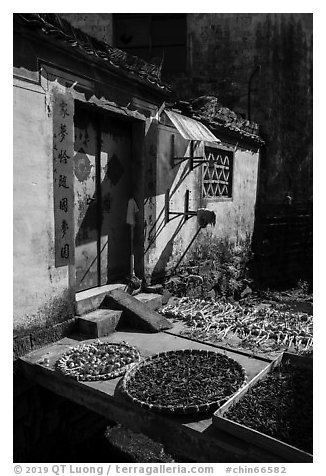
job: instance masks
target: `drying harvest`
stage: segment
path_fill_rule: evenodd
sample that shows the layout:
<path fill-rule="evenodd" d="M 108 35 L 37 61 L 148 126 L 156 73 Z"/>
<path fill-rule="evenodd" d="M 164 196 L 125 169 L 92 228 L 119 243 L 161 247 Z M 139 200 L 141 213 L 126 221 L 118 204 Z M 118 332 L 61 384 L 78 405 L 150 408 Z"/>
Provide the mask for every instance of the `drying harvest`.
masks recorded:
<path fill-rule="evenodd" d="M 61 357 L 56 364 L 56 368 L 63 373 L 80 381 L 101 380 L 105 380 L 117 377 L 121 375 L 133 364 L 139 361 L 140 357 L 139 351 L 126 343 L 117 344 L 105 343 L 97 340 L 95 343 L 82 345 L 72 348 Z"/>
<path fill-rule="evenodd" d="M 208 301 L 184 297 L 179 300 L 177 304 L 168 305 L 162 308 L 160 312 L 168 317 L 183 321 L 187 327 L 184 334 L 201 340 L 210 341 L 236 340 L 237 346 L 264 351 L 277 351 L 287 349 L 300 353 L 311 351 L 313 344 L 313 329 L 312 316 L 304 313 L 284 311 L 270 307 L 257 306 L 253 304 L 244 306 L 237 303 L 226 303 L 222 301 Z"/>
<path fill-rule="evenodd" d="M 265 379 L 259 382 L 246 393 L 239 402 L 223 415 L 229 419 L 277 439 L 309 453 L 313 453 L 313 379 L 311 370 L 296 367 L 288 363 L 282 363 L 279 367 L 275 368 Z"/>
<path fill-rule="evenodd" d="M 217 407 L 222 402 L 238 390 L 245 382 L 246 378 L 245 371 L 238 362 L 224 355 L 214 352 L 203 350 L 192 350 L 173 351 L 157 354 L 134 366 L 125 376 L 123 383 L 123 387 L 128 396 L 136 403 L 156 411 L 178 413 L 193 413 L 210 410 Z"/>

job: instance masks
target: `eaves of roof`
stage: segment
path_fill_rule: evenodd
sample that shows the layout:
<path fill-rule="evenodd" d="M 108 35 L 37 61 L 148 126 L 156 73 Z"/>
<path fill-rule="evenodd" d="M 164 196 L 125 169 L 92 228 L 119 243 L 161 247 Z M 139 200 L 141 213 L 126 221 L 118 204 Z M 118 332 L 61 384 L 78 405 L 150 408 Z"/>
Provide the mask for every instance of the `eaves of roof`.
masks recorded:
<path fill-rule="evenodd" d="M 211 120 L 209 121 L 203 117 L 199 116 L 192 116 L 196 119 L 199 120 L 208 127 L 211 131 L 225 130 L 226 133 L 229 132 L 234 134 L 245 140 L 248 140 L 253 142 L 260 146 L 264 145 L 264 140 L 257 134 L 248 131 L 236 126 L 229 123 L 225 123 L 225 124 Z"/>
<path fill-rule="evenodd" d="M 235 137 L 238 137 L 244 140 L 252 142 L 260 146 L 265 143 L 259 134 L 259 126 L 257 123 L 244 119 L 228 108 L 222 106 L 217 98 L 212 96 L 201 96 L 201 97 L 186 101 L 185 100 L 177 102 L 171 107 L 186 116 L 187 116 L 197 120 L 206 125 L 213 133 L 224 132 L 230 134 Z"/>
<path fill-rule="evenodd" d="M 120 49 L 114 48 L 105 42 L 98 40 L 91 36 L 74 27 L 66 20 L 53 13 L 21 13 L 16 15 L 26 26 L 35 30 L 40 30 L 45 34 L 64 42 L 72 48 L 80 50 L 85 53 L 96 58 L 110 70 L 120 70 L 130 75 L 131 77 L 139 79 L 144 83 L 156 88 L 166 93 L 171 91 L 168 85 L 164 84 L 161 80 L 161 70 L 159 66 L 148 62 L 136 56 L 130 55 Z"/>

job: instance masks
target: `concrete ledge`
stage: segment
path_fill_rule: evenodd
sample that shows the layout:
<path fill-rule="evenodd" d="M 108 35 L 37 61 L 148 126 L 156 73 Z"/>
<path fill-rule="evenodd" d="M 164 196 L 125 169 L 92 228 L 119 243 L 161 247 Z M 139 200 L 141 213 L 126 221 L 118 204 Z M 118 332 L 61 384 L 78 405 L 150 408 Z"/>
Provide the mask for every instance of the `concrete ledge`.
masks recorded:
<path fill-rule="evenodd" d="M 141 293 L 135 296 L 135 298 L 141 302 L 145 304 L 151 309 L 155 311 L 161 307 L 162 307 L 162 295 L 158 294 L 148 293 Z"/>
<path fill-rule="evenodd" d="M 103 337 L 108 335 L 114 332 L 120 320 L 123 311 L 116 310 L 102 309 L 98 309 L 94 311 L 83 316 L 78 318 L 79 328 L 81 333 L 95 338 L 99 337 Z"/>
<path fill-rule="evenodd" d="M 122 291 L 126 288 L 126 284 L 110 284 L 108 285 L 94 288 L 83 291 L 76 294 L 76 307 L 75 312 L 77 316 L 81 316 L 87 313 L 95 310 L 99 308 L 103 301 L 107 293 L 113 290 L 118 289 Z"/>
<path fill-rule="evenodd" d="M 123 310 L 123 315 L 121 321 L 120 320 L 122 326 L 153 332 L 159 332 L 163 330 L 172 328 L 171 323 L 164 317 L 151 309 L 145 304 L 131 295 L 130 295 L 117 289 L 107 294 L 102 304 L 103 308 L 119 310 Z"/>

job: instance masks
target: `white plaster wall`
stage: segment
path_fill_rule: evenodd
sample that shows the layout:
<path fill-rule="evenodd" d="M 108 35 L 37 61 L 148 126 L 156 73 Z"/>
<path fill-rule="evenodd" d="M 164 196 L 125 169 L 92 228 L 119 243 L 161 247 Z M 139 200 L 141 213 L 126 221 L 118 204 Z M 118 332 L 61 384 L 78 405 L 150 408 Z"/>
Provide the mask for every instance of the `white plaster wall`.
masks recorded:
<path fill-rule="evenodd" d="M 184 208 L 184 195 L 187 188 L 190 192 L 189 210 L 196 210 L 202 206 L 214 211 L 216 215 L 216 227 L 207 227 L 199 233 L 198 239 L 205 239 L 206 229 L 217 237 L 235 242 L 252 236 L 254 225 L 254 218 L 257 187 L 257 180 L 259 153 L 239 148 L 235 151 L 233 169 L 233 198 L 228 200 L 206 200 L 202 198 L 202 175 L 201 166 L 195 167 L 193 171 L 189 173 L 189 162 L 185 161 L 179 166 L 172 168 L 170 160 L 171 156 L 171 134 L 175 134 L 175 154 L 180 157 L 189 156 L 189 143 L 181 137 L 175 129 L 167 126 L 159 125 L 158 130 L 157 163 L 156 192 L 155 202 L 156 206 L 156 240 L 149 250 L 146 265 L 146 275 L 154 275 L 165 269 L 171 269 L 176 265 L 197 231 L 197 221 L 196 216 L 187 220 L 178 231 L 178 227 L 182 221 L 182 218 L 176 218 L 164 225 L 165 193 L 167 188 L 171 188 L 170 199 L 170 210 L 181 212 Z M 195 156 L 203 156 L 202 142 L 195 151 Z"/>
<path fill-rule="evenodd" d="M 203 201 L 203 205 L 207 208 L 214 211 L 216 215 L 216 226 L 211 229 L 214 236 L 232 241 L 244 240 L 247 236 L 251 238 L 254 227 L 255 208 L 257 189 L 257 179 L 259 154 L 245 149 L 237 149 L 234 156 L 233 183 L 233 195 L 232 200 L 221 201 L 215 200 L 211 200 Z"/>
<path fill-rule="evenodd" d="M 35 325 L 39 326 L 48 321 L 55 309 L 63 305 L 66 298 L 65 293 L 68 287 L 68 272 L 67 267 L 55 269 L 54 264 L 54 228 L 53 203 L 52 128 L 52 117 L 48 117 L 44 91 L 38 86 L 31 86 L 29 90 L 23 82 L 17 81 L 14 88 L 14 155 L 13 160 L 14 194 L 13 210 L 14 266 L 14 330 L 21 330 Z"/>

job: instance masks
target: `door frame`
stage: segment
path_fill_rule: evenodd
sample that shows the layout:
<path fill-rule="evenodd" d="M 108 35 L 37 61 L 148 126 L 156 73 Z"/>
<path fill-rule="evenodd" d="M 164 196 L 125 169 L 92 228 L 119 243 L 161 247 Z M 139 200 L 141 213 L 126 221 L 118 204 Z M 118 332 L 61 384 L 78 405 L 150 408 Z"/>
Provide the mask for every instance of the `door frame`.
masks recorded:
<path fill-rule="evenodd" d="M 98 231 L 97 248 L 97 256 L 100 257 L 101 247 L 101 215 L 102 211 L 101 196 L 101 178 L 98 172 L 100 163 L 101 143 L 101 122 L 106 117 L 129 123 L 131 127 L 131 155 L 133 159 L 130 167 L 131 185 L 134 190 L 134 197 L 139 207 L 138 218 L 134 232 L 134 241 L 135 269 L 137 276 L 144 277 L 144 205 L 145 161 L 144 152 L 146 120 L 129 116 L 122 112 L 115 112 L 110 109 L 76 99 L 74 101 L 74 114 L 76 115 L 79 111 L 83 111 L 95 118 L 96 128 L 96 151 L 95 162 L 97 167 L 95 192 L 98 199 L 97 210 L 97 227 Z M 73 289 L 75 296 L 79 293 L 99 289 L 107 284 L 99 284 L 95 287 L 84 290 L 77 290 L 76 269 L 76 263 L 69 267 L 69 277 L 70 289 Z M 97 259 L 97 282 L 101 282 L 101 275 L 100 259 Z M 75 205 L 74 207 L 74 220 L 75 218 Z"/>

